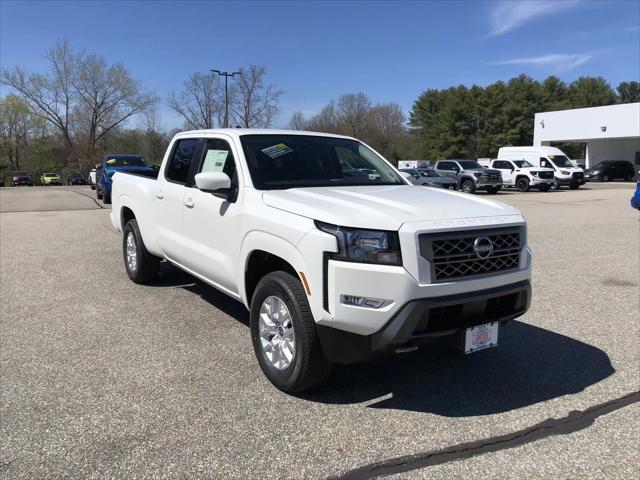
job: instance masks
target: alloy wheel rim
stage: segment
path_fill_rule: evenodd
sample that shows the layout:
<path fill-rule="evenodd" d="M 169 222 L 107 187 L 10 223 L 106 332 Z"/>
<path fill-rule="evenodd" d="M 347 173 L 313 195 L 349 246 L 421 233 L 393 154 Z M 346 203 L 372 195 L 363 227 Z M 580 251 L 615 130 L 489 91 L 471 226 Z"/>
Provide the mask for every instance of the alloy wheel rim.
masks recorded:
<path fill-rule="evenodd" d="M 259 318 L 259 332 L 260 342 L 265 359 L 277 370 L 285 370 L 290 366 L 295 356 L 296 349 L 295 344 L 295 334 L 292 322 L 292 317 L 284 301 L 278 297 L 274 296 L 268 296 L 263 302 L 260 309 Z"/>
<path fill-rule="evenodd" d="M 130 272 L 136 272 L 137 266 L 137 249 L 133 233 L 129 232 L 127 236 L 126 243 L 126 258 L 127 266 Z"/>

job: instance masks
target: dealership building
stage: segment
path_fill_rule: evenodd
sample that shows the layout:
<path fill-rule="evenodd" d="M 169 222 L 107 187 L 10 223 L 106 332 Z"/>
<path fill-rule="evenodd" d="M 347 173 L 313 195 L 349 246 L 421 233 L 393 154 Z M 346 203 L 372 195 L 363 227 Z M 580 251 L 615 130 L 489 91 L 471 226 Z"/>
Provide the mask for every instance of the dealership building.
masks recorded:
<path fill-rule="evenodd" d="M 631 103 L 598 107 L 535 113 L 534 146 L 547 146 L 557 143 L 586 143 L 585 166 L 589 168 L 604 160 L 626 160 L 635 165 L 636 169 L 640 171 L 640 103 Z"/>

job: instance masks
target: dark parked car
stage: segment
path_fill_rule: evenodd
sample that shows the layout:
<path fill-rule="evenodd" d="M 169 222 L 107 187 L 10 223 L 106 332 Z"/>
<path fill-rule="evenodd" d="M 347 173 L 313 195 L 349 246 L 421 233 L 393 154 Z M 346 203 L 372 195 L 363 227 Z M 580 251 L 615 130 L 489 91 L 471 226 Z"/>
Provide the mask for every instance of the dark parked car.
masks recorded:
<path fill-rule="evenodd" d="M 417 169 L 400 169 L 400 171 L 411 175 L 410 181 L 415 184 L 418 185 L 457 190 L 457 182 L 453 179 L 439 175 L 434 169 L 419 168 Z"/>
<path fill-rule="evenodd" d="M 14 187 L 21 185 L 33 186 L 34 184 L 33 180 L 31 176 L 28 172 L 24 171 L 16 171 L 11 174 L 11 186 Z"/>
<path fill-rule="evenodd" d="M 71 172 L 67 177 L 67 185 L 85 185 L 88 183 L 87 182 L 84 176 L 78 172 Z"/>
<path fill-rule="evenodd" d="M 599 163 L 585 172 L 587 178 L 591 181 L 595 180 L 600 181 L 607 182 L 612 180 L 621 179 L 628 181 L 632 180 L 635 174 L 635 170 L 633 164 L 627 161 L 619 160 L 607 160 Z"/>

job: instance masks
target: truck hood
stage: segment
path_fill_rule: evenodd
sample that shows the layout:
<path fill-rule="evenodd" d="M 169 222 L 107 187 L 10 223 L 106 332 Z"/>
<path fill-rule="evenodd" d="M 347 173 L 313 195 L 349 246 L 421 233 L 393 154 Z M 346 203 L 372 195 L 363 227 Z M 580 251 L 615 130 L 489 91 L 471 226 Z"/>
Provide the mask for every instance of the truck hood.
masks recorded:
<path fill-rule="evenodd" d="M 316 220 L 332 224 L 351 227 L 387 230 L 398 230 L 403 223 L 412 222 L 511 215 L 520 215 L 516 209 L 505 204 L 480 197 L 451 191 L 406 185 L 402 186 L 317 187 L 270 191 L 263 193 L 263 202 L 272 207 Z"/>
<path fill-rule="evenodd" d="M 464 169 L 463 172 L 479 172 L 491 174 L 501 174 L 501 171 L 496 169 L 490 168 L 486 168 L 482 168 Z"/>

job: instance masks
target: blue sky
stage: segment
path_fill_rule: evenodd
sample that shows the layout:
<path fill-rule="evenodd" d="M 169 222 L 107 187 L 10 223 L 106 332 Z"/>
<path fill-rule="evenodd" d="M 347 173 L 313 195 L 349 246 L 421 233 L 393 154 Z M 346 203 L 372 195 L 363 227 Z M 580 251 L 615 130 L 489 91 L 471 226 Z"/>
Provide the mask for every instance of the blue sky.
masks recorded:
<path fill-rule="evenodd" d="M 33 72 L 46 68 L 42 53 L 60 39 L 67 38 L 74 47 L 102 55 L 110 61 L 125 63 L 137 79 L 163 99 L 192 72 L 216 68 L 229 70 L 252 64 L 267 66 L 269 81 L 284 90 L 278 124 L 284 126 L 295 109 L 311 114 L 342 93 L 363 91 L 375 102 L 398 102 L 407 113 L 418 95 L 427 88 L 445 88 L 456 84 L 483 85 L 524 73 L 540 80 L 553 73 L 568 82 L 583 75 L 600 75 L 615 87 L 622 80 L 640 80 L 640 3 L 636 0 L 610 1 L 535 1 L 515 2 L 436 1 L 390 2 L 379 1 L 267 2 L 188 2 L 156 1 L 16 2 L 0 0 L 0 65 L 3 69 L 19 65 Z M 160 108 L 165 128 L 182 126 L 180 121 L 164 105 Z"/>

